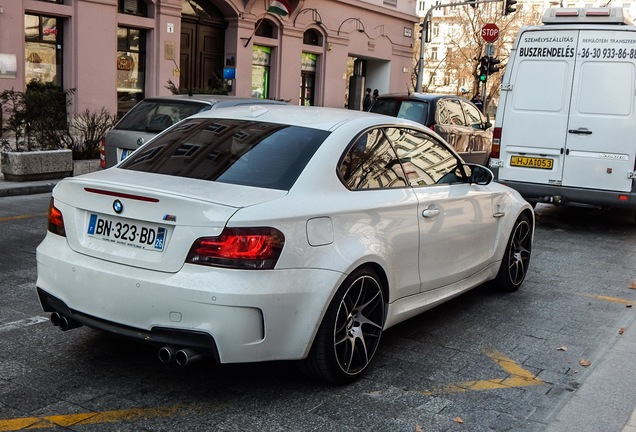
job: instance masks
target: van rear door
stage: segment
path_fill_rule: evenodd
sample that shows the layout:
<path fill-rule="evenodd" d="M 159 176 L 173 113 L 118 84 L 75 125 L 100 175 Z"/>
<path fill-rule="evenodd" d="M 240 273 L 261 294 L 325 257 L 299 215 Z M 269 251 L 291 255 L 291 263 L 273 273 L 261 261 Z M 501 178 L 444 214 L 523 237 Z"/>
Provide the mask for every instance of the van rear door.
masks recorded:
<path fill-rule="evenodd" d="M 509 82 L 514 83 L 504 103 L 512 105 L 505 111 L 502 127 L 500 158 L 504 165 L 499 169 L 499 180 L 505 180 L 626 192 L 631 190 L 632 181 L 627 174 L 634 169 L 634 156 L 636 150 L 636 116 L 634 106 L 636 82 L 636 33 L 622 30 L 604 30 L 598 29 L 570 29 L 527 31 L 521 35 Z"/>
<path fill-rule="evenodd" d="M 547 184 L 561 184 L 563 170 L 564 146 L 567 138 L 568 118 L 572 93 L 572 84 L 575 68 L 575 58 L 578 30 L 548 30 L 542 29 L 538 31 L 528 30 L 520 35 L 514 59 L 509 63 L 507 72 L 508 82 L 513 83 L 509 91 L 501 93 L 506 107 L 502 121 L 500 161 L 504 164 L 499 169 L 499 179 L 503 180 Z"/>
<path fill-rule="evenodd" d="M 627 192 L 631 190 L 632 181 L 627 174 L 634 169 L 634 156 L 636 152 L 636 112 L 634 105 L 636 82 L 636 33 L 623 31 L 602 31 L 582 30 L 579 37 L 578 50 L 578 58 L 573 85 L 570 119 L 567 129 L 567 134 L 562 185 Z"/>

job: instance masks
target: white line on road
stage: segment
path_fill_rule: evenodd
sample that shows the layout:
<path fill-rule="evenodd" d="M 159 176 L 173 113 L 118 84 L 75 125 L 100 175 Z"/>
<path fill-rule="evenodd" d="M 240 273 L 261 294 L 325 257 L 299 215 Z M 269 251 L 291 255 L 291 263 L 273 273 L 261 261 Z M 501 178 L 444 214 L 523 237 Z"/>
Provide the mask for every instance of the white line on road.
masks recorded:
<path fill-rule="evenodd" d="M 27 327 L 33 325 L 41 323 L 49 320 L 49 317 L 37 316 L 36 317 L 32 317 L 0 325 L 0 333 L 7 331 L 9 331 Z"/>

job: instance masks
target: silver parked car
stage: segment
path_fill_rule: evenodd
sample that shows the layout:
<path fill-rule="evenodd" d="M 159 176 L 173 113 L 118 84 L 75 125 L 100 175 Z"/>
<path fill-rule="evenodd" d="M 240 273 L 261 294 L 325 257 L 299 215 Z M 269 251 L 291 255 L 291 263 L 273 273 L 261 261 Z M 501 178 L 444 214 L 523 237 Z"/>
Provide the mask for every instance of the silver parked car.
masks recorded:
<path fill-rule="evenodd" d="M 209 94 L 189 95 L 176 95 L 145 98 L 124 115 L 112 129 L 108 131 L 102 140 L 100 155 L 102 168 L 110 168 L 124 159 L 144 143 L 174 124 L 194 114 L 212 109 L 243 105 L 282 104 L 286 102 L 272 100 Z"/>

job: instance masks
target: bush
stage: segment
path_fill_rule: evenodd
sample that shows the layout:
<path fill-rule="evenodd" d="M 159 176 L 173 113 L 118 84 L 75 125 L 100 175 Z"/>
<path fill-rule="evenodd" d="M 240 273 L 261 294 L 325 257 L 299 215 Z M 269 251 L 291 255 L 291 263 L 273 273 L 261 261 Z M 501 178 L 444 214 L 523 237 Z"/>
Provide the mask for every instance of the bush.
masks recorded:
<path fill-rule="evenodd" d="M 111 114 L 103 107 L 97 112 L 86 109 L 71 120 L 72 137 L 74 137 L 72 147 L 73 155 L 73 159 L 94 159 L 99 158 L 99 148 L 101 139 L 104 135 L 116 122 L 117 116 Z"/>
<path fill-rule="evenodd" d="M 98 111 L 91 111 L 87 109 L 68 121 L 67 111 L 71 104 L 71 97 L 74 93 L 73 89 L 66 91 L 51 83 L 44 83 L 33 81 L 27 85 L 27 90 L 22 92 L 11 89 L 0 92 L 0 104 L 2 104 L 2 118 L 6 118 L 4 124 L 16 141 L 13 147 L 7 138 L 0 140 L 0 150 L 15 148 L 16 151 L 26 151 L 68 148 L 72 150 L 74 159 L 90 159 L 99 158 L 99 148 L 101 137 L 115 124 L 116 116 L 112 115 L 103 107 Z"/>
<path fill-rule="evenodd" d="M 225 95 L 229 94 L 230 88 L 221 80 L 220 80 L 215 76 L 217 78 L 218 86 L 213 88 L 209 87 L 205 88 L 179 88 L 172 80 L 168 80 L 168 84 L 164 87 L 169 90 L 173 95 L 182 94 L 187 94 L 191 96 L 194 94 L 206 94 L 221 95 Z"/>
<path fill-rule="evenodd" d="M 74 89 L 64 90 L 52 83 L 44 83 L 37 81 L 33 81 L 27 84 L 27 89 L 24 95 L 24 113 L 26 124 L 27 149 L 32 150 L 34 146 L 38 146 L 42 149 L 59 149 L 66 148 L 72 141 L 69 132 L 69 127 L 67 119 L 67 109 L 71 104 L 71 97 L 74 93 Z"/>
<path fill-rule="evenodd" d="M 0 93 L 0 102 L 2 106 L 2 117 L 8 116 L 2 127 L 6 127 L 12 133 L 15 138 L 16 144 L 16 150 L 19 151 L 24 138 L 26 122 L 25 113 L 25 102 L 24 93 L 12 89 L 10 90 L 5 90 Z M 7 146 L 5 142 L 5 147 Z"/>

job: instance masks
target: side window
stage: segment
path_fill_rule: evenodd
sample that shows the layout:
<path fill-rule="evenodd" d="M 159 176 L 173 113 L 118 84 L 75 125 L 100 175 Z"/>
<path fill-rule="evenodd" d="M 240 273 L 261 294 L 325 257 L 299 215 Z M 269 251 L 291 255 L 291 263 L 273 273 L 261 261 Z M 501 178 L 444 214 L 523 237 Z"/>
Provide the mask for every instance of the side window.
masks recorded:
<path fill-rule="evenodd" d="M 438 116 L 437 124 L 465 126 L 466 124 L 462 108 L 458 100 L 454 99 L 440 99 L 437 104 Z"/>
<path fill-rule="evenodd" d="M 397 116 L 398 111 L 399 109 L 400 101 L 392 99 L 376 99 L 372 106 L 370 110 L 372 112 L 393 116 Z"/>
<path fill-rule="evenodd" d="M 459 166 L 459 161 L 447 146 L 433 137 L 420 131 L 403 128 L 386 128 L 387 138 L 392 142 L 404 170 L 408 175 L 410 186 L 427 186 L 445 183 L 454 183 L 463 181 Z"/>
<path fill-rule="evenodd" d="M 342 180 L 347 187 L 352 190 L 397 188 L 407 186 L 407 182 L 401 165 L 394 150 L 389 141 L 381 129 L 373 129 L 362 134 L 355 140 L 341 160 L 338 170 Z"/>
<path fill-rule="evenodd" d="M 474 106 L 464 102 L 461 103 L 464 109 L 468 123 L 475 128 L 480 128 L 484 121 L 481 114 L 478 109 Z"/>
<path fill-rule="evenodd" d="M 398 117 L 403 118 L 421 123 L 424 123 L 425 104 L 418 102 L 410 101 L 408 102 L 403 102 L 398 113 Z"/>

